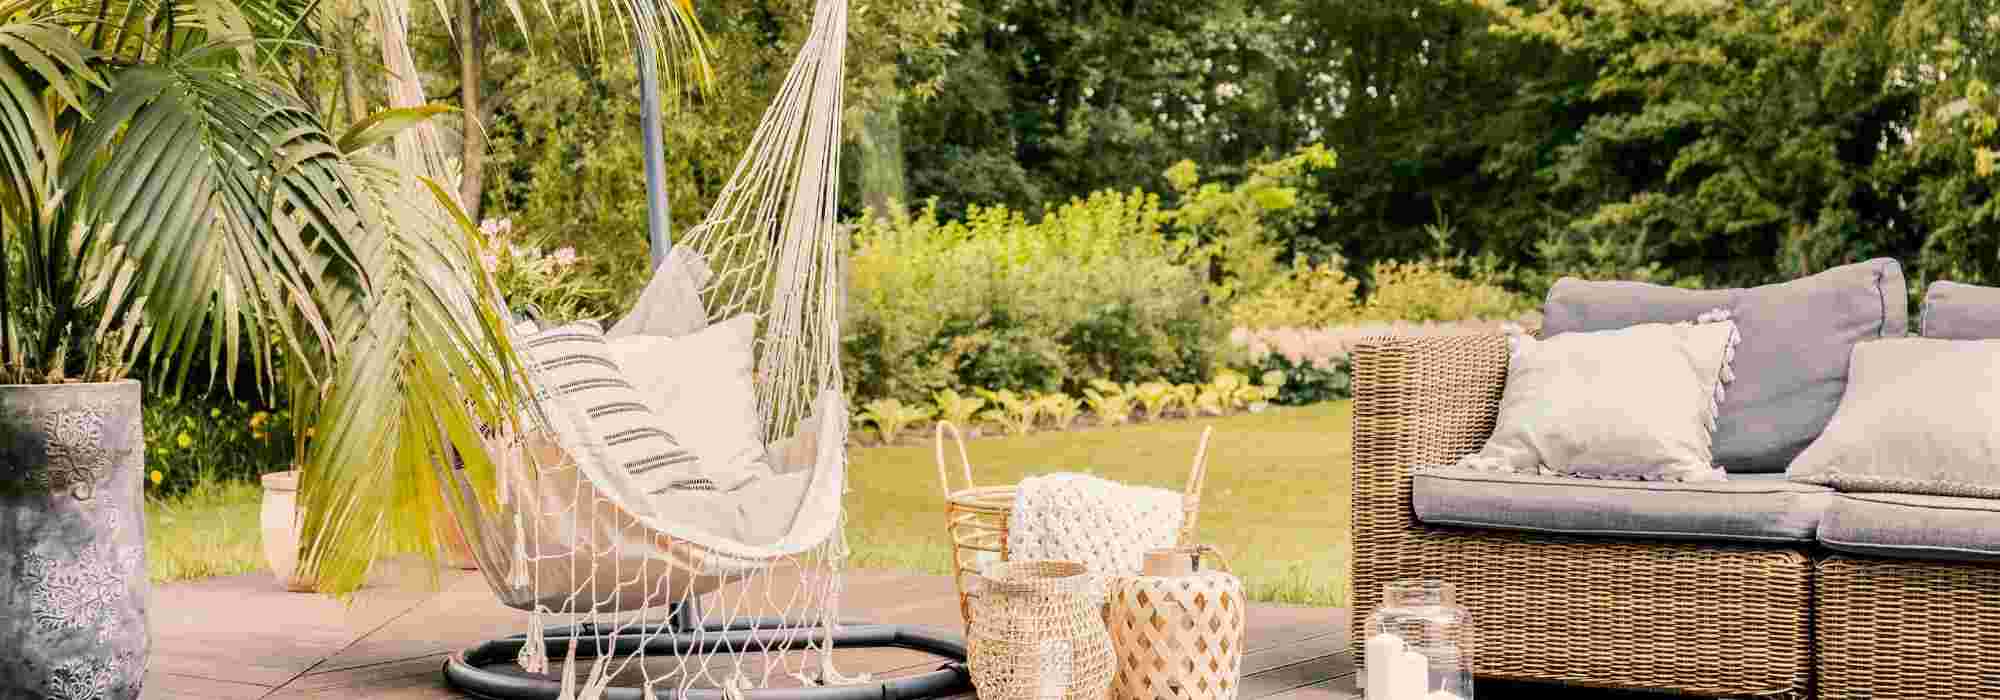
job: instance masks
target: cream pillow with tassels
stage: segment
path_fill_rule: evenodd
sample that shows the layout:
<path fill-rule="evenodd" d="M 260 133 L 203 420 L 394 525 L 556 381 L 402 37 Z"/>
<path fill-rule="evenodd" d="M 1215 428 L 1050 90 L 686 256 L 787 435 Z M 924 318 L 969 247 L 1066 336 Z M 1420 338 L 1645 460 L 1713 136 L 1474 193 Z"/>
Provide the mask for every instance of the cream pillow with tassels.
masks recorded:
<path fill-rule="evenodd" d="M 1523 335 L 1513 337 L 1514 348 L 1494 433 L 1481 450 L 1458 461 L 1457 467 L 1489 471 L 1626 480 L 1708 481 L 1725 479 L 1724 471 L 1713 463 L 1711 447 L 1716 413 L 1731 375 L 1730 363 L 1739 337 L 1727 311 L 1719 310 L 1702 315 L 1696 322 L 1639 325 L 1608 331 L 1566 333 L 1542 340 Z"/>

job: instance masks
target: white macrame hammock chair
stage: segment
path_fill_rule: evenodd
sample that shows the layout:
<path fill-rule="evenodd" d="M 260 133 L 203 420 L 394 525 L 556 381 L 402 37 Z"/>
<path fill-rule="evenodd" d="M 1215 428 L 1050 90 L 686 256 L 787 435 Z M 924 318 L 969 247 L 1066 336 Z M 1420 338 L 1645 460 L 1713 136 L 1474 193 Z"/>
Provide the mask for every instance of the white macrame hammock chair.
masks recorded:
<path fill-rule="evenodd" d="M 451 506 L 485 578 L 502 603 L 527 612 L 527 633 L 481 645 L 448 661 L 445 675 L 454 685 L 483 696 L 549 697 L 564 700 L 635 697 L 880 698 L 966 691 L 963 670 L 956 667 L 877 688 L 832 668 L 833 646 L 899 646 L 964 659 L 957 641 L 881 625 L 839 624 L 840 565 L 848 554 L 842 533 L 848 418 L 839 363 L 842 241 L 835 228 L 847 1 L 818 0 L 809 37 L 739 165 L 707 217 L 671 249 L 633 310 L 606 334 L 676 336 L 743 313 L 756 317 L 756 400 L 774 474 L 754 495 L 756 511 L 790 524 L 765 523 L 777 536 L 754 542 L 719 535 L 686 508 L 647 495 L 620 466 L 593 456 L 602 445 L 577 444 L 583 412 L 566 400 L 543 395 L 527 412 L 532 435 L 492 438 L 486 450 L 496 468 L 497 498 L 481 499 L 464 478 L 452 479 Z M 855 693 L 809 692 L 846 683 Z M 703 308 L 685 308 L 697 292 Z M 520 671 L 491 671 L 517 663 Z"/>

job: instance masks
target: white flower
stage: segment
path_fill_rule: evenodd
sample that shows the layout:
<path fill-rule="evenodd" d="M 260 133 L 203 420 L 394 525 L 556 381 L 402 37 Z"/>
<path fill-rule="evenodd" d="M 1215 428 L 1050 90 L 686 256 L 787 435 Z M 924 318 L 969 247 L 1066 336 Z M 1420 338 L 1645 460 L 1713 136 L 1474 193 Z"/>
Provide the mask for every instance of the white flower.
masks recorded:
<path fill-rule="evenodd" d="M 1215 86 L 1215 93 L 1218 98 L 1225 100 L 1234 98 L 1241 94 L 1241 88 L 1232 82 L 1223 82 Z"/>
<path fill-rule="evenodd" d="M 552 256 L 555 262 L 561 266 L 568 266 L 575 263 L 578 258 L 574 247 L 565 246 L 557 249 L 553 252 Z"/>

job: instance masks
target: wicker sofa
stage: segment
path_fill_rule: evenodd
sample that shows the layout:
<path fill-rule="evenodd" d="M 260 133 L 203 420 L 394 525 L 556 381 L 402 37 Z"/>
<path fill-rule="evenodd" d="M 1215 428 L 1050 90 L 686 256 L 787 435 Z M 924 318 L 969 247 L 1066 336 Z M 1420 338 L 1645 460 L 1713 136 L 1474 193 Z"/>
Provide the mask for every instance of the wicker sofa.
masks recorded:
<path fill-rule="evenodd" d="M 1418 466 L 1448 464 L 1478 449 L 1492 432 L 1506 378 L 1508 345 L 1503 335 L 1375 339 L 1353 350 L 1353 586 L 1356 640 L 1367 613 L 1379 605 L 1383 585 L 1398 578 L 1433 577 L 1453 582 L 1478 625 L 1477 665 L 1481 676 L 1605 687 L 1674 689 L 1696 695 L 1804 697 L 1812 671 L 1813 560 L 1804 548 L 1595 538 L 1427 526 L 1416 519 L 1411 506 L 1412 472 Z"/>
<path fill-rule="evenodd" d="M 1501 334 L 1452 337 L 1382 337 L 1362 342 L 1353 349 L 1353 639 L 1389 581 L 1401 578 L 1439 578 L 1452 582 L 1477 623 L 1480 676 L 1594 687 L 1663 689 L 1711 697 L 1930 698 L 2000 698 L 2000 561 L 1981 563 L 1838 552 L 1815 541 L 1762 543 L 1579 535 L 1426 524 L 1413 506 L 1413 485 L 1420 467 L 1451 464 L 1480 448 L 1493 433 L 1507 376 L 1509 343 Z"/>

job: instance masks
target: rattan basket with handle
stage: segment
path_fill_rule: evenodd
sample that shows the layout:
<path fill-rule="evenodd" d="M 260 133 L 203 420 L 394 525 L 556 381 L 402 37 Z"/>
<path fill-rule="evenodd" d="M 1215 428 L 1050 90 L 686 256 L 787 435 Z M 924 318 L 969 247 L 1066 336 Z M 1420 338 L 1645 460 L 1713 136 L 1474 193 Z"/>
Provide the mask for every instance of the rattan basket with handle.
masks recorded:
<path fill-rule="evenodd" d="M 969 629 L 973 614 L 967 595 L 967 578 L 978 573 L 982 565 L 1011 560 L 1007 548 L 1009 520 L 1017 491 L 1017 485 L 977 487 L 964 441 L 957 427 L 941 420 L 937 425 L 935 447 L 940 484 L 946 501 L 947 531 L 952 543 L 953 572 L 960 601 L 962 617 Z M 1176 543 L 1189 543 L 1196 528 L 1207 465 L 1207 451 L 1213 427 L 1204 428 L 1197 446 L 1189 476 L 1183 490 L 1184 519 Z M 958 452 L 964 487 L 954 489 L 946 456 L 946 436 L 949 432 Z"/>

